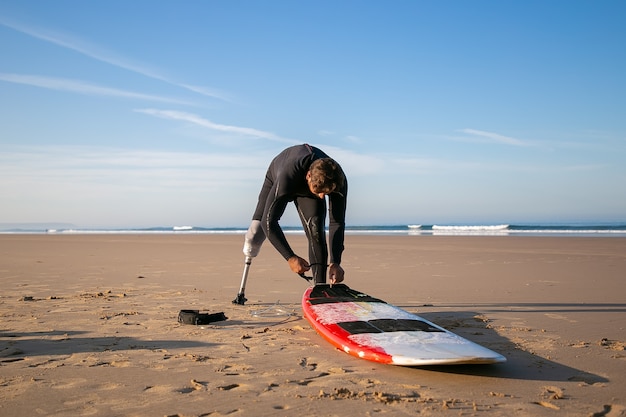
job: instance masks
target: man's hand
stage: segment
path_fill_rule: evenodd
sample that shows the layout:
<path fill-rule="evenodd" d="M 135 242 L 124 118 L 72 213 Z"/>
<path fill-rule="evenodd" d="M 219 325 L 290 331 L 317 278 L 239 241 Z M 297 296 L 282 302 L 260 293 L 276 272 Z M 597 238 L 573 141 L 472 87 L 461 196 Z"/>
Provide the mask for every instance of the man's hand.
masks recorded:
<path fill-rule="evenodd" d="M 302 274 L 310 270 L 310 266 L 308 262 L 304 259 L 296 255 L 295 255 L 288 259 L 289 266 L 292 271 L 298 274 Z"/>
<path fill-rule="evenodd" d="M 342 267 L 338 264 L 332 263 L 329 267 L 329 280 L 331 284 L 335 284 L 340 283 L 344 280 L 344 273 L 345 273 Z"/>

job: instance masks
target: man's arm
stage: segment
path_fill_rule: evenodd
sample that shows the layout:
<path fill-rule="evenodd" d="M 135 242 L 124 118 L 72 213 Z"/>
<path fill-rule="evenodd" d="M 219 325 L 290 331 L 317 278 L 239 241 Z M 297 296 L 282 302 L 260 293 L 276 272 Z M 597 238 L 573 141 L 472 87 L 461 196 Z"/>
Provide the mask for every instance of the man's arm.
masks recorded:
<path fill-rule="evenodd" d="M 288 198 L 284 197 L 276 198 L 274 190 L 271 190 L 269 200 L 263 215 L 262 225 L 268 239 L 278 252 L 283 256 L 285 260 L 288 260 L 295 255 L 289 244 L 279 223 L 279 221 L 288 203 Z"/>

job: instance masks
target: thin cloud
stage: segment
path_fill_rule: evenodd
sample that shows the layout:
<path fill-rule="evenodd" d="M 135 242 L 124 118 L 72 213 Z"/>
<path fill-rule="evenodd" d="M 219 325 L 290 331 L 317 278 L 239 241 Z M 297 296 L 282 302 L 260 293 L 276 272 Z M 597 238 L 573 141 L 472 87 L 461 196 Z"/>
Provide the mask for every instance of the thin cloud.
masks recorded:
<path fill-rule="evenodd" d="M 12 196 L 2 201 L 3 222 L 34 222 L 52 219 L 85 225 L 107 224 L 109 228 L 117 222 L 133 227 L 169 224 L 205 224 L 208 212 L 211 219 L 233 224 L 245 223 L 248 218 L 250 207 L 254 207 L 259 183 L 267 167 L 267 155 L 258 153 L 196 152 L 179 152 L 82 146 L 13 146 L 0 144 L 0 194 Z M 213 194 L 224 196 L 219 202 L 206 196 Z"/>
<path fill-rule="evenodd" d="M 295 144 L 300 142 L 289 139 L 286 139 L 272 133 L 252 128 L 234 126 L 215 123 L 200 116 L 190 113 L 172 110 L 146 109 L 137 109 L 134 111 L 141 113 L 164 119 L 188 122 L 208 129 L 243 136 L 266 139 L 282 143 Z"/>
<path fill-rule="evenodd" d="M 351 135 L 349 135 L 345 137 L 345 140 L 352 143 L 358 144 L 362 143 L 362 141 L 359 137 Z"/>
<path fill-rule="evenodd" d="M 181 100 L 146 94 L 96 85 L 77 80 L 31 75 L 18 74 L 0 73 L 0 80 L 7 82 L 27 85 L 54 90 L 71 92 L 80 94 L 102 96 L 115 97 L 173 103 L 182 104 L 191 104 Z"/>
<path fill-rule="evenodd" d="M 317 146 L 338 162 L 342 167 L 349 177 L 366 177 L 379 174 L 385 172 L 386 167 L 388 167 L 387 160 L 385 155 L 370 155 L 356 152 L 331 145 L 311 143 L 313 146 Z"/>
<path fill-rule="evenodd" d="M 178 182 L 186 181 L 193 182 L 222 181 L 247 182 L 258 178 L 264 170 L 266 162 L 264 158 L 258 155 L 223 153 L 199 153 L 120 149 L 100 147 L 78 146 L 60 146 L 12 147 L 0 147 L 0 174 L 7 179 L 1 186 L 26 182 L 44 182 L 48 181 L 74 183 L 109 183 L 108 179 L 119 179 L 120 183 L 143 180 L 153 183 L 169 184 L 174 176 Z M 219 173 L 229 171 L 228 178 L 219 175 Z"/>
<path fill-rule="evenodd" d="M 160 74 L 156 71 L 131 62 L 127 59 L 105 50 L 95 45 L 69 35 L 40 28 L 36 28 L 17 23 L 0 17 L 0 25 L 7 27 L 27 35 L 64 48 L 69 49 L 96 60 L 154 79 L 191 91 L 195 93 L 225 101 L 231 101 L 227 94 L 218 91 L 218 90 L 178 83 Z"/>
<path fill-rule="evenodd" d="M 466 128 L 467 129 L 461 129 L 460 132 L 477 137 L 481 138 L 490 142 L 514 146 L 527 146 L 531 145 L 528 142 L 518 139 L 507 136 L 501 135 L 496 133 L 478 130 Z"/>
<path fill-rule="evenodd" d="M 447 173 L 466 172 L 478 170 L 489 170 L 491 166 L 486 166 L 478 162 L 466 161 L 461 161 L 449 159 L 430 158 L 406 156 L 397 156 L 392 158 L 390 165 L 396 169 L 402 171 L 424 174 L 425 173 Z"/>
<path fill-rule="evenodd" d="M 175 84 L 186 89 L 193 92 L 206 96 L 217 98 L 223 101 L 230 102 L 234 101 L 234 99 L 231 94 L 230 94 L 218 89 L 181 83 L 182 84 Z"/>

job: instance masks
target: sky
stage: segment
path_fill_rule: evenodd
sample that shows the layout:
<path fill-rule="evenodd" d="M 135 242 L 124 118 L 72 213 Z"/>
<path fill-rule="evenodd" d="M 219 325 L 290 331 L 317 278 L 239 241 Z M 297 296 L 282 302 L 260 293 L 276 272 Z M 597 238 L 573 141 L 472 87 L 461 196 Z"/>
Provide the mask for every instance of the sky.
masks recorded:
<path fill-rule="evenodd" d="M 289 145 L 308 143 L 319 147 L 341 164 L 349 181 L 347 225 L 596 223 L 626 221 L 626 1 L 562 1 L 290 0 L 174 1 L 112 0 L 106 2 L 5 0 L 0 3 L 0 223 L 68 222 L 80 227 L 143 227 L 162 226 L 245 227 L 249 223 L 267 166 L 273 157 Z M 298 225 L 295 210 L 289 207 L 281 223 Z"/>

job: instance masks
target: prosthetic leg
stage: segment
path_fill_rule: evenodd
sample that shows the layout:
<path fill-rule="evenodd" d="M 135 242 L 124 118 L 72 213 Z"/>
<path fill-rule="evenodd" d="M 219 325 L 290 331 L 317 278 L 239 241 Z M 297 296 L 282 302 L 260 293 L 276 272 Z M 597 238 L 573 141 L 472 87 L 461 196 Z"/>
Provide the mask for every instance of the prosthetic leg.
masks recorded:
<path fill-rule="evenodd" d="M 245 297 L 245 287 L 247 282 L 247 278 L 252 261 L 252 258 L 257 256 L 266 237 L 261 227 L 261 223 L 257 220 L 253 220 L 245 236 L 243 251 L 245 256 L 243 273 L 239 291 L 236 297 L 232 302 L 234 304 L 244 305 L 247 300 Z"/>
<path fill-rule="evenodd" d="M 236 297 L 232 302 L 234 304 L 244 305 L 247 300 L 245 297 L 245 288 L 248 274 L 250 266 L 252 261 L 252 257 L 246 256 L 244 263 L 244 267 L 242 279 L 239 291 Z"/>

